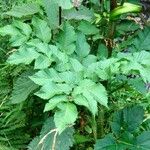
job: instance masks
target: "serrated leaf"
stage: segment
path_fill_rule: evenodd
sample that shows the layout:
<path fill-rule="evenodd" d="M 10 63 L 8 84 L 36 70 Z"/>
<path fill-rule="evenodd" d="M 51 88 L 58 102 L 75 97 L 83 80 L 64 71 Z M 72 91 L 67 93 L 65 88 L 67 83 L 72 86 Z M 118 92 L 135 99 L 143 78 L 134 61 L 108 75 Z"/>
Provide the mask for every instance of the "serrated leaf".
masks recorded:
<path fill-rule="evenodd" d="M 138 24 L 135 22 L 131 20 L 125 20 L 122 22 L 120 22 L 119 26 L 116 27 L 116 31 L 120 34 L 125 34 L 131 32 L 133 32 L 140 28 L 139 24 Z"/>
<path fill-rule="evenodd" d="M 119 111 L 114 114 L 113 121 L 111 125 L 111 127 L 113 131 L 115 134 L 119 134 L 119 131 L 120 133 L 121 129 L 123 129 L 127 131 L 132 133 L 134 131 L 138 128 L 143 121 L 144 111 L 142 107 L 140 106 L 131 106 L 133 107 L 129 107 L 122 109 L 124 110 Z M 138 117 L 135 117 L 136 116 Z"/>
<path fill-rule="evenodd" d="M 47 83 L 43 86 L 42 87 L 39 91 L 34 94 L 36 95 L 43 99 L 49 99 L 56 95 L 63 94 L 69 94 L 71 92 L 72 88 L 72 87 L 66 84 L 55 84 L 54 82 L 51 82 Z"/>
<path fill-rule="evenodd" d="M 39 136 L 32 140 L 28 146 L 28 150 L 42 150 L 40 149 L 45 150 L 52 150 L 53 145 L 54 141 L 54 136 L 56 132 L 55 131 L 53 132 L 52 131 L 56 128 L 54 123 L 53 118 L 48 118 L 44 124 L 44 126 L 43 126 L 41 131 L 40 136 Z M 55 150 L 71 150 L 69 149 L 73 146 L 74 138 L 73 139 L 74 129 L 72 128 L 68 128 L 65 130 L 60 134 L 56 136 Z M 50 133 L 51 131 L 52 133 Z"/>
<path fill-rule="evenodd" d="M 41 85 L 45 85 L 47 83 L 52 82 L 50 81 L 59 82 L 63 82 L 63 81 L 60 77 L 57 71 L 52 68 L 48 69 L 46 69 L 38 71 L 37 73 L 30 77 L 30 79 L 34 81 L 36 84 Z"/>
<path fill-rule="evenodd" d="M 94 117 L 98 111 L 97 102 L 93 99 L 94 98 L 90 96 L 89 93 L 84 93 L 84 97 L 83 95 L 78 95 L 74 98 L 74 102 L 78 105 L 84 106 L 89 109 L 89 110 L 93 115 Z M 87 97 L 89 98 L 86 98 Z"/>
<path fill-rule="evenodd" d="M 38 52 L 45 54 L 50 60 L 51 61 L 55 60 L 54 59 L 52 56 L 53 51 L 57 51 L 57 47 L 53 45 L 48 45 L 47 43 L 43 43 L 40 42 L 36 43 L 35 47 L 36 47 Z"/>
<path fill-rule="evenodd" d="M 96 144 L 95 145 L 94 150 L 122 150 L 127 149 L 125 148 L 127 147 L 122 144 L 118 145 L 120 144 L 116 144 L 118 143 L 116 142 L 115 139 L 112 134 L 107 134 L 109 135 L 106 135 L 104 139 L 101 139 L 97 140 Z"/>
<path fill-rule="evenodd" d="M 150 149 L 150 131 L 145 131 L 140 135 L 138 136 L 136 140 L 137 150 L 146 150 Z"/>
<path fill-rule="evenodd" d="M 39 56 L 35 61 L 34 69 L 43 69 L 48 68 L 51 64 L 51 62 L 48 57 L 41 54 Z"/>
<path fill-rule="evenodd" d="M 86 21 L 81 21 L 78 27 L 78 30 L 85 34 L 86 35 L 93 35 L 98 33 L 99 31 L 97 27 L 96 29 L 96 26 L 91 24 L 90 22 Z M 89 31 L 89 29 L 90 29 L 90 30 Z"/>
<path fill-rule="evenodd" d="M 71 58 L 70 61 L 71 64 L 74 71 L 77 72 L 83 71 L 83 67 L 81 63 L 76 59 Z"/>
<path fill-rule="evenodd" d="M 52 110 L 60 103 L 63 102 L 67 102 L 68 100 L 67 96 L 65 95 L 61 95 L 59 96 L 54 96 L 54 97 L 50 99 L 48 103 L 46 103 L 44 110 L 44 112 Z"/>
<path fill-rule="evenodd" d="M 62 6 L 62 9 L 69 9 L 73 7 L 73 4 L 71 0 L 65 0 L 61 1 L 63 0 L 58 0 L 58 3 L 61 8 Z"/>
<path fill-rule="evenodd" d="M 108 100 L 107 95 L 107 93 L 103 85 L 99 83 L 99 84 L 94 83 L 92 80 L 91 80 L 86 79 L 82 81 L 74 90 L 73 94 L 77 95 L 79 94 L 83 94 L 83 95 L 85 94 L 90 96 L 91 97 L 86 96 L 87 100 L 89 97 L 90 101 L 92 96 L 93 100 L 94 100 L 103 105 L 107 107 Z"/>
<path fill-rule="evenodd" d="M 0 29 L 0 35 L 4 36 L 9 35 L 11 37 L 9 41 L 10 41 L 12 47 L 15 47 L 20 46 L 26 42 L 28 40 L 29 36 L 23 35 L 15 26 L 11 25 L 7 25 L 1 28 Z"/>
<path fill-rule="evenodd" d="M 68 10 L 64 10 L 63 13 L 63 17 L 68 20 L 73 20 L 71 19 L 80 20 L 84 20 L 91 21 L 94 15 L 94 12 L 86 7 L 82 6 L 80 6 L 77 11 L 75 8 L 73 8 Z"/>
<path fill-rule="evenodd" d="M 36 52 L 35 48 L 20 47 L 18 50 L 11 55 L 9 57 L 7 60 L 8 63 L 13 64 L 19 64 L 23 63 L 26 64 L 30 64 L 34 59 L 38 58 L 39 54 L 40 53 Z"/>
<path fill-rule="evenodd" d="M 77 109 L 75 105 L 71 103 L 62 103 L 58 105 L 59 110 L 57 111 L 56 112 L 54 116 L 54 118 L 55 124 L 59 131 L 59 133 L 62 133 L 65 129 L 71 125 L 73 125 L 77 118 L 78 114 Z"/>
<path fill-rule="evenodd" d="M 87 56 L 88 55 L 90 51 L 90 47 L 86 40 L 85 35 L 83 33 L 79 32 L 77 35 L 76 48 L 75 52 L 76 52 L 78 56 L 82 58 Z"/>
<path fill-rule="evenodd" d="M 59 6 L 56 0 L 43 0 L 44 4 L 44 7 L 48 18 L 48 22 L 52 30 L 53 29 L 58 28 L 59 24 Z"/>
<path fill-rule="evenodd" d="M 108 57 L 108 50 L 106 46 L 104 44 L 100 43 L 98 47 L 98 54 L 97 54 L 99 59 L 106 58 Z"/>
<path fill-rule="evenodd" d="M 20 21 L 15 20 L 13 23 L 14 26 L 20 30 L 21 30 L 22 34 L 26 35 L 28 38 L 32 32 L 32 27 L 31 29 L 30 25 L 27 24 Z"/>
<path fill-rule="evenodd" d="M 117 111 L 119 112 L 115 112 L 113 115 L 113 120 L 111 124 L 111 128 L 114 134 L 115 133 L 116 135 L 120 135 L 119 134 L 121 130 L 121 128 L 123 124 L 123 115 L 122 111 Z"/>
<path fill-rule="evenodd" d="M 35 3 L 30 3 L 26 4 L 22 4 L 21 6 L 16 6 L 14 7 L 9 11 L 2 14 L 7 15 L 20 18 L 23 17 L 32 15 L 39 12 L 40 10 L 39 6 Z"/>
<path fill-rule="evenodd" d="M 138 37 L 133 40 L 135 41 L 132 41 L 132 43 L 138 51 L 146 50 L 150 50 L 150 39 L 149 41 L 150 37 L 150 27 L 146 27 L 143 31 L 142 29 L 138 34 Z"/>
<path fill-rule="evenodd" d="M 6 35 L 15 36 L 19 34 L 20 34 L 19 30 L 12 25 L 7 25 L 5 26 L 0 28 L 0 35 L 5 36 Z"/>
<path fill-rule="evenodd" d="M 124 121 L 127 125 L 127 131 L 131 132 L 135 130 L 136 130 L 136 129 L 143 121 L 144 115 L 144 111 L 142 107 L 140 106 L 136 106 L 132 107 L 131 108 L 129 107 L 123 110 L 124 117 Z"/>
<path fill-rule="evenodd" d="M 75 50 L 75 46 L 76 36 L 74 29 L 69 23 L 70 22 L 65 22 L 63 25 L 63 29 L 60 33 L 58 37 L 58 42 L 59 42 L 58 44 L 60 49 L 64 52 L 68 54 L 72 54 Z"/>
<path fill-rule="evenodd" d="M 97 59 L 98 58 L 94 55 L 88 55 L 88 56 L 84 58 L 82 62 L 83 66 L 87 67 L 88 68 L 91 64 L 96 63 Z"/>
<path fill-rule="evenodd" d="M 49 43 L 51 39 L 51 30 L 48 25 L 47 22 L 36 17 L 35 16 L 32 20 L 32 24 L 34 27 L 35 35 L 44 42 L 47 43 Z"/>
<path fill-rule="evenodd" d="M 31 93 L 36 89 L 38 88 L 38 85 L 34 84 L 34 82 L 30 80 L 28 76 L 32 74 L 31 72 L 26 72 L 24 73 L 18 78 L 14 84 L 13 89 L 10 100 L 11 100 L 12 103 L 19 103 L 26 100 L 30 93 Z"/>

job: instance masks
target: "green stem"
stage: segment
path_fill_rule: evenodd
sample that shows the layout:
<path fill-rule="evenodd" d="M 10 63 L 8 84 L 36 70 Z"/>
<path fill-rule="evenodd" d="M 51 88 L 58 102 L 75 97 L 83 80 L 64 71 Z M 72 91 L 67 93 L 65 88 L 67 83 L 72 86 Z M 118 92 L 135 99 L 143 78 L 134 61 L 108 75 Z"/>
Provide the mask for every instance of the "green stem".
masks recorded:
<path fill-rule="evenodd" d="M 101 138 L 103 137 L 105 133 L 104 130 L 105 112 L 104 108 L 101 106 L 99 106 L 98 111 L 97 126 L 97 138 Z M 110 20 L 109 25 L 109 27 L 108 32 L 106 36 L 106 38 L 108 41 L 107 40 L 108 44 L 107 46 L 108 50 L 108 57 L 109 59 L 112 55 L 113 46 L 113 42 L 115 30 L 116 27 L 115 22 L 111 22 Z M 110 11 L 111 11 L 115 8 L 117 7 L 117 0 L 111 0 L 110 7 Z M 109 84 L 108 86 L 108 80 L 106 81 L 104 81 L 103 84 L 108 91 Z"/>
<path fill-rule="evenodd" d="M 97 139 L 97 124 L 95 118 L 96 117 L 92 115 L 92 125 L 93 135 L 96 142 Z"/>
<path fill-rule="evenodd" d="M 98 138 L 102 138 L 104 135 L 104 113 L 105 113 L 101 105 L 98 109 L 99 109 L 98 112 L 97 125 L 97 136 Z"/>

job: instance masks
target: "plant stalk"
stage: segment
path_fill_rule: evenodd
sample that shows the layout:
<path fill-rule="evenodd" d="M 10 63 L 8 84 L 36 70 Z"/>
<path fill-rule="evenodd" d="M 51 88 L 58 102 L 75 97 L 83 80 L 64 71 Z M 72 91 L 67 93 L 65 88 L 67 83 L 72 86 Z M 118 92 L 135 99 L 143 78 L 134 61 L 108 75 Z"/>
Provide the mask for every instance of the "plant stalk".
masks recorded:
<path fill-rule="evenodd" d="M 112 55 L 113 48 L 113 44 L 115 29 L 116 27 L 115 22 L 110 21 L 109 24 L 108 28 L 108 32 L 106 36 L 107 44 L 108 53 L 108 57 L 109 59 Z M 104 129 L 105 111 L 103 107 L 104 106 L 99 106 L 98 109 L 97 127 L 97 138 L 101 138 L 103 137 L 105 133 Z M 115 8 L 117 7 L 117 0 L 111 0 L 110 3 L 110 11 L 111 11 Z M 108 84 L 108 80 L 106 81 L 104 81 L 103 84 L 105 87 L 107 91 L 109 86 Z"/>

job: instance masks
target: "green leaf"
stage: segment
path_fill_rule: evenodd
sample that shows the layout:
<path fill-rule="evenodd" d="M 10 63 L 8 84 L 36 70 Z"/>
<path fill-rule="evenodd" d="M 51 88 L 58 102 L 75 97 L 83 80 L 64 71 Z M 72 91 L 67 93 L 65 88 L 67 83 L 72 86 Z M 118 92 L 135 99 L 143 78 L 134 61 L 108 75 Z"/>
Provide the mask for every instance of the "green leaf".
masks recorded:
<path fill-rule="evenodd" d="M 47 83 L 52 82 L 50 81 L 59 82 L 63 82 L 63 81 L 59 75 L 57 71 L 52 68 L 48 69 L 46 69 L 38 71 L 37 73 L 30 77 L 30 79 L 36 83 L 36 84 L 41 85 L 45 85 Z"/>
<path fill-rule="evenodd" d="M 51 64 L 51 62 L 48 57 L 41 54 L 39 56 L 35 61 L 34 69 L 43 69 L 48 68 Z"/>
<path fill-rule="evenodd" d="M 62 103 L 58 105 L 59 110 L 57 111 L 56 112 L 54 116 L 54 118 L 55 124 L 59 131 L 59 133 L 62 133 L 65 129 L 71 125 L 73 125 L 77 118 L 78 114 L 77 109 L 75 105 L 71 103 Z"/>
<path fill-rule="evenodd" d="M 94 55 L 88 55 L 88 56 L 84 58 L 82 62 L 83 66 L 87 67 L 88 68 L 91 64 L 96 63 L 97 59 L 98 58 Z"/>
<path fill-rule="evenodd" d="M 90 110 L 91 110 L 93 111 L 91 112 L 95 114 L 97 110 L 96 106 L 96 102 L 97 102 L 107 107 L 108 100 L 107 95 L 107 93 L 103 85 L 99 83 L 99 84 L 94 83 L 92 80 L 84 79 L 86 80 L 81 81 L 79 85 L 80 86 L 75 87 L 73 92 L 73 96 L 76 97 L 78 95 L 83 94 L 83 96 L 87 99 L 88 103 L 89 106 L 90 104 Z M 92 110 L 93 108 L 96 110 Z"/>
<path fill-rule="evenodd" d="M 133 21 L 129 20 L 125 20 L 122 22 L 120 22 L 119 26 L 116 26 L 116 31 L 120 34 L 126 34 L 130 32 L 133 32 L 140 28 L 140 25 Z"/>
<path fill-rule="evenodd" d="M 0 28 L 0 35 L 4 36 L 8 35 L 13 36 L 19 35 L 20 33 L 18 29 L 12 25 L 7 25 L 5 26 Z"/>
<path fill-rule="evenodd" d="M 53 29 L 58 28 L 59 24 L 59 6 L 56 0 L 43 0 L 45 10 L 48 18 L 48 22 L 52 30 Z"/>
<path fill-rule="evenodd" d="M 49 43 L 51 39 L 51 30 L 48 25 L 47 22 L 36 17 L 35 16 L 32 20 L 32 24 L 34 27 L 35 35 L 44 42 L 47 43 Z"/>
<path fill-rule="evenodd" d="M 21 64 L 19 63 L 29 64 L 35 59 L 39 57 L 39 52 L 38 54 L 35 50 L 35 48 L 20 47 L 18 50 L 11 55 L 9 57 L 7 61 L 8 63 L 13 64 Z"/>
<path fill-rule="evenodd" d="M 119 131 L 120 133 L 121 129 L 123 129 L 129 132 L 134 132 L 141 124 L 143 122 L 144 112 L 143 108 L 140 106 L 131 106 L 133 107 L 129 107 L 122 109 L 124 110 L 119 111 L 114 114 L 113 121 L 111 125 L 111 127 L 113 131 L 115 134 L 119 134 Z M 138 117 L 135 117 L 136 116 Z"/>
<path fill-rule="evenodd" d="M 88 136 L 80 135 L 81 134 L 76 134 L 74 135 L 75 141 L 76 142 L 74 143 L 79 144 L 87 142 L 91 142 L 93 139 Z"/>
<path fill-rule="evenodd" d="M 96 26 L 91 24 L 90 22 L 86 21 L 81 21 L 78 27 L 79 32 L 80 31 L 86 35 L 93 35 L 99 33 L 98 27 L 97 29 Z M 89 31 L 89 29 L 90 29 L 90 30 Z"/>
<path fill-rule="evenodd" d="M 15 20 L 13 23 L 14 26 L 20 30 L 21 30 L 22 34 L 23 34 L 28 37 L 29 37 L 32 32 L 32 27 L 31 29 L 30 25 L 27 24 L 20 21 Z"/>
<path fill-rule="evenodd" d="M 79 32 L 77 35 L 76 48 L 75 52 L 76 52 L 78 56 L 82 58 L 87 56 L 88 55 L 90 51 L 90 47 L 86 40 L 85 35 L 83 33 Z"/>
<path fill-rule="evenodd" d="M 28 76 L 32 74 L 31 72 L 26 72 L 24 73 L 16 80 L 14 84 L 13 89 L 10 100 L 11 100 L 12 103 L 19 103 L 26 100 L 28 98 L 29 94 L 33 92 L 34 90 L 38 88 L 38 85 L 34 84 L 34 82 L 29 79 Z"/>
<path fill-rule="evenodd" d="M 150 27 L 146 27 L 143 31 L 142 29 L 138 34 L 138 37 L 133 40 L 132 43 L 138 51 L 146 50 L 150 50 L 150 39 L 149 41 L 150 37 Z"/>
<path fill-rule="evenodd" d="M 69 94 L 71 92 L 72 88 L 72 87 L 66 84 L 55 84 L 54 82 L 51 82 L 47 83 L 43 86 L 42 87 L 39 91 L 34 94 L 36 95 L 43 99 L 49 99 L 56 95 L 61 94 Z"/>
<path fill-rule="evenodd" d="M 64 10 L 63 13 L 63 17 L 68 20 L 72 20 L 73 19 L 78 20 L 82 20 L 91 21 L 94 15 L 94 12 L 93 11 L 88 9 L 87 7 L 81 6 L 77 9 L 79 10 L 77 10 L 74 8 L 68 10 Z"/>
<path fill-rule="evenodd" d="M 32 140 L 28 146 L 28 150 L 42 150 L 40 149 L 45 150 L 52 150 L 52 148 L 54 144 L 54 137 L 56 133 L 55 129 L 56 129 L 53 119 L 54 118 L 48 118 L 45 122 L 43 127 L 42 128 L 40 135 L 41 136 L 39 136 Z M 62 134 L 57 134 L 56 138 L 55 149 L 56 150 L 71 150 L 69 149 L 73 146 L 74 138 L 73 139 L 74 129 L 72 128 L 68 128 L 61 133 Z"/>
<path fill-rule="evenodd" d="M 138 136 L 136 140 L 137 150 L 146 150 L 150 149 L 150 131 L 145 131 L 140 135 Z"/>
<path fill-rule="evenodd" d="M 137 128 L 143 121 L 144 115 L 144 111 L 142 107 L 140 106 L 136 106 L 132 107 L 129 107 L 123 110 L 124 118 L 124 122 L 126 123 L 127 127 L 127 131 L 131 132 L 137 129 Z"/>
<path fill-rule="evenodd" d="M 39 6 L 35 3 L 30 3 L 26 4 L 22 4 L 21 6 L 16 6 L 14 7 L 9 11 L 3 14 L 6 15 L 7 15 L 20 18 L 23 17 L 32 15 L 39 12 L 40 10 Z"/>
<path fill-rule="evenodd" d="M 83 95 L 78 95 L 74 98 L 74 102 L 78 105 L 84 106 L 89 109 L 89 110 L 93 115 L 94 117 L 98 111 L 97 103 L 96 100 L 92 99 L 94 98 L 90 96 L 92 95 L 89 95 L 89 93 L 85 93 L 83 97 Z"/>
<path fill-rule="evenodd" d="M 11 25 L 6 25 L 8 26 L 5 26 L 1 28 L 0 29 L 0 35 L 4 36 L 9 35 L 11 37 L 10 40 L 11 46 L 15 47 L 20 46 L 26 42 L 29 38 L 29 36 L 27 36 L 21 33 L 15 26 Z M 23 31 L 24 32 L 27 28 L 26 24 L 25 26 L 24 24 L 22 25 L 26 27 L 24 28 L 26 29 L 22 29 Z"/>
<path fill-rule="evenodd" d="M 97 140 L 96 144 L 95 145 L 94 150 L 125 150 L 126 148 L 126 146 L 120 144 L 120 145 L 116 143 L 115 139 L 112 134 L 107 134 L 109 135 L 106 135 L 104 139 L 101 139 Z"/>
<path fill-rule="evenodd" d="M 72 54 L 75 50 L 75 46 L 76 36 L 74 29 L 69 23 L 70 22 L 65 22 L 63 25 L 63 29 L 60 33 L 58 37 L 58 42 L 59 42 L 58 44 L 60 49 L 64 52 L 68 54 Z"/>
<path fill-rule="evenodd" d="M 70 62 L 72 66 L 74 71 L 77 72 L 83 71 L 83 67 L 81 63 L 76 59 L 71 58 L 70 61 Z"/>
<path fill-rule="evenodd" d="M 44 112 L 52 110 L 60 103 L 63 102 L 67 102 L 68 100 L 67 96 L 65 95 L 61 95 L 59 96 L 54 96 L 54 97 L 50 99 L 48 103 L 46 103 L 44 110 Z"/>
<path fill-rule="evenodd" d="M 108 50 L 106 46 L 104 44 L 100 43 L 98 47 L 98 54 L 97 54 L 99 59 L 107 58 L 108 56 Z"/>
<path fill-rule="evenodd" d="M 115 112 L 113 115 L 113 120 L 111 124 L 111 128 L 114 134 L 115 133 L 117 135 L 119 135 L 121 130 L 121 128 L 123 124 L 123 115 L 122 111 L 117 111 L 119 112 Z"/>
<path fill-rule="evenodd" d="M 65 0 L 61 1 L 63 0 L 58 0 L 58 3 L 61 8 L 62 6 L 62 9 L 69 9 L 73 7 L 73 4 L 71 0 Z"/>
<path fill-rule="evenodd" d="M 46 43 L 42 43 L 40 42 L 36 44 L 35 47 L 36 47 L 38 52 L 45 54 L 49 59 L 51 62 L 55 59 L 52 57 L 52 55 L 53 51 L 56 50 L 57 52 L 57 47 L 53 45 L 49 45 Z"/>

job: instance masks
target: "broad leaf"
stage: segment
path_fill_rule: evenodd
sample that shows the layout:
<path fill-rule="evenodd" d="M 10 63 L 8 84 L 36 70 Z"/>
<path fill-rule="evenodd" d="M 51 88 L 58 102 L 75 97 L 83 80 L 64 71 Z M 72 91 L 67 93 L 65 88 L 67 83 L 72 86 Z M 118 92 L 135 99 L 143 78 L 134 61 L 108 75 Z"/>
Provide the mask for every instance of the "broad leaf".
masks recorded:
<path fill-rule="evenodd" d="M 34 82 L 29 79 L 28 76 L 32 74 L 30 72 L 26 72 L 24 73 L 18 78 L 14 84 L 13 90 L 11 96 L 11 98 L 10 99 L 12 103 L 19 103 L 26 100 L 30 93 L 31 93 L 36 89 L 38 88 L 38 85 L 34 84 Z"/>
<path fill-rule="evenodd" d="M 75 52 L 76 52 L 78 56 L 82 58 L 87 56 L 88 55 L 90 51 L 90 47 L 86 40 L 86 39 L 84 34 L 79 32 L 77 35 L 76 48 Z"/>
<path fill-rule="evenodd" d="M 59 96 L 55 96 L 49 100 L 49 102 L 45 105 L 44 112 L 47 111 L 53 110 L 59 103 L 63 102 L 67 102 L 68 100 L 67 96 L 65 95 L 61 95 Z"/>
<path fill-rule="evenodd" d="M 76 59 L 71 58 L 70 61 L 71 64 L 74 71 L 77 72 L 83 71 L 83 67 L 81 63 Z"/>
<path fill-rule="evenodd" d="M 146 50 L 150 50 L 150 39 L 149 41 L 150 37 L 150 27 L 146 27 L 143 31 L 140 31 L 137 38 L 135 38 L 133 42 L 132 42 L 137 50 L 139 51 Z"/>
<path fill-rule="evenodd" d="M 28 37 L 29 37 L 32 32 L 32 27 L 31 29 L 30 25 L 27 24 L 20 21 L 15 20 L 13 23 L 14 26 L 20 30 L 21 30 L 21 33 Z"/>
<path fill-rule="evenodd" d="M 77 118 L 78 113 L 77 110 L 76 106 L 74 104 L 70 103 L 62 103 L 57 106 L 59 109 L 59 110 L 55 112 L 54 118 L 55 124 L 59 131 L 59 133 L 62 133 L 65 129 L 71 125 L 73 125 Z"/>
<path fill-rule="evenodd" d="M 134 107 L 129 108 L 131 107 L 129 107 L 123 110 L 124 118 L 124 122 L 126 123 L 127 127 L 127 131 L 133 132 L 132 131 L 136 130 L 136 129 L 143 121 L 144 115 L 144 111 L 142 107 L 138 106 L 134 106 Z"/>
<path fill-rule="evenodd" d="M 77 10 L 74 8 L 68 10 L 64 10 L 63 13 L 63 17 L 68 20 L 73 20 L 71 19 L 80 20 L 84 20 L 91 21 L 94 15 L 93 11 L 88 9 L 89 8 L 83 7 L 85 6 L 81 6 L 77 9 L 79 10 Z"/>
<path fill-rule="evenodd" d="M 21 64 L 19 63 L 29 64 L 35 59 L 39 57 L 39 53 L 37 52 L 36 52 L 35 48 L 20 47 L 18 50 L 11 55 L 9 57 L 7 61 L 8 63 L 13 64 Z"/>
<path fill-rule="evenodd" d="M 60 7 L 61 5 L 62 9 L 69 9 L 73 7 L 73 4 L 71 0 L 62 0 L 64 1 L 60 0 L 57 0 Z"/>
<path fill-rule="evenodd" d="M 7 25 L 1 28 L 0 29 L 0 35 L 4 36 L 9 35 L 11 37 L 9 41 L 10 41 L 12 47 L 15 47 L 23 45 L 29 38 L 29 34 L 28 36 L 23 34 L 18 30 L 20 29 L 18 29 L 13 25 Z M 25 27 L 25 28 L 23 27 L 22 29 L 23 32 L 28 32 L 26 31 L 25 31 L 28 27 L 28 30 L 30 30 L 28 24 L 27 27 L 23 22 L 23 26 L 26 26 Z M 30 32 L 32 31 L 29 31 L 29 33 Z"/>
<path fill-rule="evenodd" d="M 113 123 L 112 121 L 111 127 L 113 131 L 115 134 L 119 134 L 119 131 L 120 133 L 121 129 L 123 129 L 129 132 L 132 132 L 136 130 L 142 122 L 143 121 L 144 111 L 142 107 L 140 106 L 136 106 L 132 107 L 128 107 L 122 110 L 115 113 L 113 119 Z M 135 117 L 136 116 L 138 117 Z"/>
<path fill-rule="evenodd" d="M 51 64 L 51 62 L 48 57 L 41 54 L 40 55 L 35 61 L 34 69 L 43 69 L 48 68 Z"/>
<path fill-rule="evenodd" d="M 86 21 L 81 21 L 78 27 L 78 30 L 82 32 L 86 35 L 93 35 L 98 33 L 99 31 L 98 27 L 97 29 L 96 26 L 91 24 L 90 22 Z"/>
<path fill-rule="evenodd" d="M 43 41 L 43 42 L 48 43 L 50 42 L 51 38 L 51 30 L 48 25 L 47 22 L 36 17 L 35 16 L 32 20 L 32 23 L 34 27 L 35 35 Z"/>
<path fill-rule="evenodd" d="M 56 133 L 55 129 L 56 129 L 53 119 L 54 118 L 50 118 L 48 119 L 47 119 L 43 126 L 41 131 L 40 136 L 39 136 L 32 140 L 28 146 L 28 150 L 42 150 L 40 149 L 45 150 L 52 150 L 55 145 L 55 150 L 70 150 L 70 146 L 71 147 L 73 146 L 74 138 L 73 140 L 74 129 L 72 128 L 68 128 L 60 134 L 57 134 L 56 138 L 56 142 L 54 146 L 54 137 Z"/>
<path fill-rule="evenodd" d="M 75 88 L 74 89 L 73 93 L 73 97 L 77 97 L 76 96 L 81 94 L 87 99 L 87 103 L 89 103 L 85 105 L 90 105 L 90 109 L 94 114 L 94 116 L 97 110 L 96 106 L 96 102 L 97 102 L 107 107 L 108 100 L 107 99 L 107 93 L 103 85 L 94 83 L 93 81 L 86 79 L 84 80 Z M 92 109 L 94 108 L 96 110 L 93 110 Z M 88 108 L 89 110 L 89 107 Z"/>
<path fill-rule="evenodd" d="M 145 131 L 140 135 L 138 136 L 136 140 L 137 150 L 146 150 L 150 149 L 150 132 L 149 131 Z"/>
<path fill-rule="evenodd" d="M 14 7 L 9 11 L 3 14 L 6 15 L 7 15 L 20 18 L 23 17 L 32 15 L 39 12 L 40 10 L 39 6 L 35 3 L 30 3 L 26 4 L 22 4 L 21 6 L 16 6 Z"/>
<path fill-rule="evenodd" d="M 69 94 L 71 92 L 72 88 L 70 85 L 66 84 L 55 84 L 54 82 L 50 82 L 48 83 L 47 83 L 37 92 L 35 94 L 43 99 L 49 99 L 56 95 L 61 94 Z"/>
<path fill-rule="evenodd" d="M 59 24 L 59 6 L 56 0 L 43 0 L 44 4 L 44 7 L 48 18 L 48 22 L 52 30 L 53 29 L 58 28 Z"/>
<path fill-rule="evenodd" d="M 63 81 L 60 77 L 56 70 L 55 70 L 51 68 L 52 69 L 45 69 L 37 72 L 37 73 L 30 77 L 30 79 L 34 81 L 35 83 L 39 85 L 43 85 L 52 81 L 57 82 L 63 82 Z"/>
<path fill-rule="evenodd" d="M 68 22 L 67 22 L 63 24 L 63 29 L 60 33 L 58 37 L 58 42 L 60 43 L 58 43 L 61 50 L 68 54 L 72 54 L 75 50 L 75 46 L 76 36 L 74 29 Z"/>
<path fill-rule="evenodd" d="M 101 59 L 109 57 L 108 56 L 108 49 L 107 48 L 104 44 L 100 43 L 98 47 L 98 58 Z"/>
<path fill-rule="evenodd" d="M 122 144 L 119 145 L 119 143 L 118 145 L 115 139 L 112 134 L 108 134 L 104 139 L 101 139 L 97 140 L 96 144 L 95 145 L 94 150 L 125 150 L 126 148 L 126 146 Z"/>

